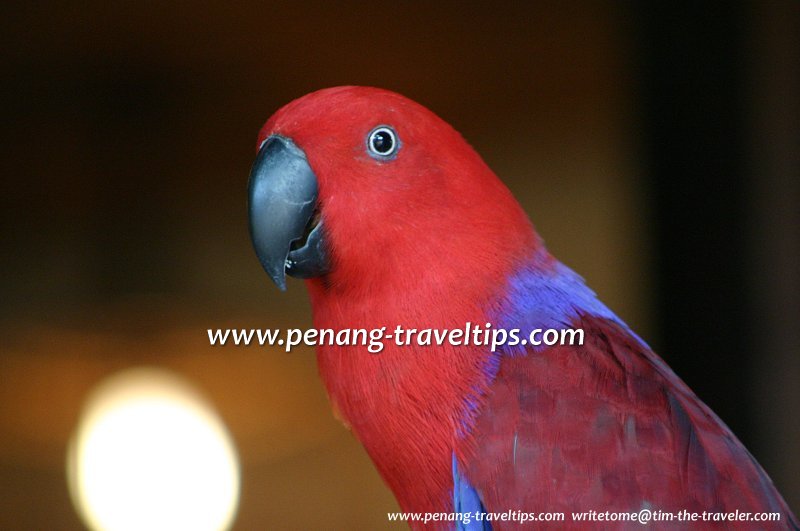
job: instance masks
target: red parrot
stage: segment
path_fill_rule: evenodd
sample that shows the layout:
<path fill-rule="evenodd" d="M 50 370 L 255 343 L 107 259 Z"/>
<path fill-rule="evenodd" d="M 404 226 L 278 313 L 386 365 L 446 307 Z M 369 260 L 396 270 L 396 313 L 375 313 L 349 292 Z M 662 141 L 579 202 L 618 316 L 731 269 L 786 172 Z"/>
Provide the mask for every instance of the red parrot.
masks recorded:
<path fill-rule="evenodd" d="M 585 331 L 583 345 L 514 345 L 492 350 L 485 345 L 388 345 L 377 355 L 363 346 L 317 346 L 319 373 L 335 410 L 363 445 L 404 511 L 495 513 L 507 511 L 670 511 L 780 513 L 780 522 L 761 522 L 757 527 L 798 528 L 797 521 L 765 472 L 725 425 L 638 336 L 601 303 L 580 277 L 551 256 L 513 195 L 456 130 L 426 108 L 402 96 L 382 89 L 350 86 L 325 89 L 299 98 L 277 111 L 261 129 L 249 184 L 250 235 L 261 263 L 278 287 L 285 290 L 285 274 L 306 279 L 316 329 L 351 328 L 460 329 L 467 323 L 488 323 L 505 329 L 572 328 Z M 474 521 L 442 524 L 467 528 L 516 527 L 514 522 Z M 603 528 L 630 527 L 631 523 L 605 522 Z M 559 527 L 580 525 L 568 518 Z"/>

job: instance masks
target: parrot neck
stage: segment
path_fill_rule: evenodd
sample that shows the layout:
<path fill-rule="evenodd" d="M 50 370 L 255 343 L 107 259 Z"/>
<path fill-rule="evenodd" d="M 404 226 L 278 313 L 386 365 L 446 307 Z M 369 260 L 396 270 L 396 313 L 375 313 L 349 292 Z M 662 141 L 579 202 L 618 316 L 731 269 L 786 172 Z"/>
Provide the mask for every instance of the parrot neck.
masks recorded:
<path fill-rule="evenodd" d="M 452 511 L 452 455 L 459 435 L 477 412 L 477 407 L 488 386 L 492 360 L 482 347 L 396 345 L 387 340 L 381 353 L 370 354 L 365 346 L 316 346 L 319 371 L 336 414 L 354 433 L 364 446 L 382 477 L 393 491 L 403 511 Z M 411 270 L 408 274 L 386 279 L 382 285 L 372 282 L 369 288 L 326 283 L 324 279 L 307 280 L 312 305 L 314 325 L 317 329 L 375 329 L 383 327 L 391 334 L 399 324 L 405 329 L 463 329 L 466 323 L 486 325 L 488 309 L 495 304 L 499 288 L 497 279 L 505 278 L 524 261 L 522 250 L 529 252 L 537 238 L 526 219 L 523 229 L 531 232 L 515 241 L 525 243 L 516 254 L 504 251 L 502 260 L 473 260 L 473 245 L 457 246 L 438 263 L 429 263 L 424 271 Z"/>

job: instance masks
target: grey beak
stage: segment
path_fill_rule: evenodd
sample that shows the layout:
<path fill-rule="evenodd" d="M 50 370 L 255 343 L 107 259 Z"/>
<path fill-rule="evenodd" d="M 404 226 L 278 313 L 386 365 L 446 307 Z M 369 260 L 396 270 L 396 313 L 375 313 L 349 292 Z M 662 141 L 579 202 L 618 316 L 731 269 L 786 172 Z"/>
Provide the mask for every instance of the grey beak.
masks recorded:
<path fill-rule="evenodd" d="M 323 242 L 323 230 L 316 214 L 318 194 L 318 184 L 316 176 L 308 163 L 304 152 L 289 138 L 273 135 L 268 138 L 260 149 L 251 170 L 249 182 L 249 221 L 252 243 L 262 266 L 281 291 L 286 289 L 286 274 L 301 278 L 309 278 L 324 274 L 328 269 L 327 258 Z"/>

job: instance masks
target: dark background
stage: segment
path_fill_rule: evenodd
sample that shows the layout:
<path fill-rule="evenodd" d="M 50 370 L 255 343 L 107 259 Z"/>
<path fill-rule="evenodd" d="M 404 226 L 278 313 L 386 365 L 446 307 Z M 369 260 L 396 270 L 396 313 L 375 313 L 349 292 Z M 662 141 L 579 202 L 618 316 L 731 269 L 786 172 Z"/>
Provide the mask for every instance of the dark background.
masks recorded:
<path fill-rule="evenodd" d="M 792 507 L 800 508 L 800 106 L 800 3 L 678 3 L 544 2 L 499 6 L 483 2 L 391 3 L 254 2 L 233 4 L 92 2 L 6 5 L 0 17 L 1 108 L 0 272 L 0 528 L 81 528 L 67 495 L 64 461 L 67 441 L 89 388 L 116 370 L 142 364 L 165 366 L 188 376 L 211 397 L 237 442 L 244 474 L 238 528 L 374 528 L 387 525 L 385 514 L 396 505 L 355 440 L 332 419 L 309 349 L 286 354 L 265 349 L 211 349 L 207 344 L 206 327 L 310 326 L 308 303 L 299 281 L 283 295 L 269 284 L 249 245 L 245 213 L 245 188 L 259 127 L 279 106 L 314 89 L 343 84 L 374 85 L 396 90 L 428 106 L 460 130 L 515 193 L 556 255 L 582 275 L 612 309 L 633 326 L 731 427 L 768 471 Z"/>

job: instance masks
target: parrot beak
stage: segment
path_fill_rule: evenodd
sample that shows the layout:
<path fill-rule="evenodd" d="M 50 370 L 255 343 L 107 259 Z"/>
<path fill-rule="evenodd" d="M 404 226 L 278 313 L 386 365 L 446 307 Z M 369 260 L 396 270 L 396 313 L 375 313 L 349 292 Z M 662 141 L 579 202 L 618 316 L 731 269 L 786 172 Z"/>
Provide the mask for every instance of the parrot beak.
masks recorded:
<path fill-rule="evenodd" d="M 249 181 L 249 222 L 251 239 L 261 265 L 279 288 L 286 291 L 286 274 L 299 278 L 311 278 L 325 274 L 329 268 L 323 242 L 322 225 L 317 207 L 318 189 L 317 179 L 306 158 L 305 154 L 291 139 L 273 134 L 261 146 L 251 170 Z"/>

